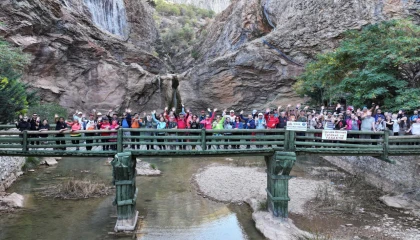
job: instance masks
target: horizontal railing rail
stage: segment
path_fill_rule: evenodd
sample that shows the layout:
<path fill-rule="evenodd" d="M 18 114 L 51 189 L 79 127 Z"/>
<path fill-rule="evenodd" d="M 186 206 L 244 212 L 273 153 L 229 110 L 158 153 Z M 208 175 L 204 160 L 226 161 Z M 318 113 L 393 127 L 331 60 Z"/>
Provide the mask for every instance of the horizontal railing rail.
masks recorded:
<path fill-rule="evenodd" d="M 62 131 L 25 131 L 21 132 L 16 130 L 0 131 L 0 155 L 20 155 L 43 154 L 47 155 L 58 154 L 84 156 L 82 155 L 105 155 L 109 156 L 125 150 L 130 150 L 137 154 L 144 154 L 149 151 L 158 155 L 160 151 L 162 155 L 181 154 L 189 155 L 200 152 L 200 154 L 210 153 L 214 154 L 230 152 L 235 153 L 248 153 L 252 152 L 265 153 L 276 150 L 301 152 L 302 153 L 332 155 L 365 155 L 378 156 L 385 159 L 390 155 L 400 155 L 419 154 L 418 145 L 420 145 L 420 136 L 416 135 L 398 136 L 391 136 L 388 131 L 373 132 L 361 131 L 348 131 L 346 139 L 341 140 L 323 139 L 322 135 L 323 130 L 309 129 L 305 132 L 289 131 L 282 129 L 232 129 L 216 130 L 194 129 L 148 129 L 144 128 L 136 129 L 127 128 L 115 130 L 88 130 L 74 131 L 68 130 Z"/>

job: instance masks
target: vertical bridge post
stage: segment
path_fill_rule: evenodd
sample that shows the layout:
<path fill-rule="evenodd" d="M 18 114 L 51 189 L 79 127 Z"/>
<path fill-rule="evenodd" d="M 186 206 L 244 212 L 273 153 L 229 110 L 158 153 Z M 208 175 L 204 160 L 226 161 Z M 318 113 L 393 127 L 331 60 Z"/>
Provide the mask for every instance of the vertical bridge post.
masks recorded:
<path fill-rule="evenodd" d="M 289 180 L 293 177 L 289 176 L 289 175 L 294 164 L 296 160 L 296 152 L 280 152 L 278 151 L 272 156 L 265 159 L 267 167 L 267 186 L 266 190 L 267 194 L 267 206 L 269 211 L 271 211 L 274 216 L 277 217 L 288 218 L 288 202 L 290 199 L 288 195 L 288 186 Z"/>
<path fill-rule="evenodd" d="M 136 159 L 131 154 L 131 152 L 124 152 L 116 154 L 111 164 L 113 168 L 113 183 L 116 187 L 116 196 L 113 204 L 117 206 L 117 222 L 114 229 L 116 232 L 121 231 L 134 231 L 137 223 L 138 215 L 138 211 L 136 211 L 136 202 L 138 191 L 136 187 Z"/>

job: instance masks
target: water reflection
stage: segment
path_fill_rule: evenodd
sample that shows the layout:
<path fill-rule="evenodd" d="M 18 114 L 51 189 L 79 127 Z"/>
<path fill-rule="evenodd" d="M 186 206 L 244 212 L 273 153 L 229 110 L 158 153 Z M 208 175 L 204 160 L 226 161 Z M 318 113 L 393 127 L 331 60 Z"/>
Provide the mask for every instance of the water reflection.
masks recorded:
<path fill-rule="evenodd" d="M 238 207 L 212 201 L 197 195 L 196 191 L 191 183 L 191 177 L 200 168 L 213 163 L 226 163 L 225 159 L 214 158 L 210 159 L 146 159 L 155 164 L 164 174 L 159 177 L 137 177 L 137 185 L 139 189 L 139 195 L 137 201 L 137 208 L 143 218 L 139 225 L 137 239 L 228 239 L 263 239 L 262 235 L 255 229 L 249 208 L 244 206 Z M 56 168 L 40 169 L 23 177 L 8 190 L 29 196 L 28 207 L 14 214 L 0 217 L 0 239 L 115 239 L 132 239 L 132 236 L 118 236 L 107 234 L 112 231 L 116 221 L 116 208 L 111 204 L 114 196 L 76 201 L 72 200 L 63 200 L 41 197 L 39 189 L 49 184 L 57 184 L 71 176 L 85 176 L 110 183 L 111 179 L 111 167 L 106 164 L 106 159 L 84 159 L 71 158 L 61 160 Z M 248 161 L 262 161 L 259 159 L 251 159 Z"/>

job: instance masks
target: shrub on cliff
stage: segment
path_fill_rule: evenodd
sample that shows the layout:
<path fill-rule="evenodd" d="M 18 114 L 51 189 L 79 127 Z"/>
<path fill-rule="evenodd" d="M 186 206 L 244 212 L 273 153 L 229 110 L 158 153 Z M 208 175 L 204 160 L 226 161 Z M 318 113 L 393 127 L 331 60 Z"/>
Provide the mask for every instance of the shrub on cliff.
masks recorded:
<path fill-rule="evenodd" d="M 400 108 L 413 109 L 420 106 L 420 27 L 407 20 L 392 20 L 364 27 L 361 31 L 354 30 L 346 32 L 343 40 L 338 48 L 330 52 L 318 54 L 315 60 L 307 64 L 305 71 L 298 79 L 295 88 L 300 94 L 309 96 L 318 103 L 337 100 L 344 97 L 349 105 L 362 106 L 374 102 L 390 110 L 394 111 Z"/>
<path fill-rule="evenodd" d="M 0 39 L 0 122 L 5 123 L 13 121 L 17 115 L 26 113 L 29 105 L 36 101 L 36 97 L 34 93 L 28 93 L 27 86 L 19 81 L 19 79 L 23 72 L 24 68 L 29 62 L 29 56 L 21 51 L 19 48 L 12 47 L 4 40 Z"/>

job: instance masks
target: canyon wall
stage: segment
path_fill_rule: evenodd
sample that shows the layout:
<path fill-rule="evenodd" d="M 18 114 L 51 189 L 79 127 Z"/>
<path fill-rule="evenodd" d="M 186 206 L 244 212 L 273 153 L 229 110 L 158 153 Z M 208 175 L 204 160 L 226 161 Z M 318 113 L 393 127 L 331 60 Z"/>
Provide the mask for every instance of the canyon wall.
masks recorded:
<path fill-rule="evenodd" d="M 179 90 L 183 101 L 191 105 L 193 109 L 212 107 L 226 108 L 231 107 L 237 110 L 254 108 L 261 109 L 305 101 L 296 95 L 292 88 L 296 78 L 304 69 L 303 65 L 314 57 L 317 53 L 330 50 L 336 47 L 344 31 L 351 29 L 360 29 L 365 25 L 393 18 L 413 16 L 417 19 L 419 11 L 419 2 L 415 0 L 349 0 L 322 1 L 294 0 L 236 0 L 213 21 L 201 34 L 201 39 L 193 49 L 199 57 L 197 59 L 187 58 L 180 59 L 179 71 L 185 71 L 180 83 Z M 263 12 L 264 6 L 267 17 Z"/>
<path fill-rule="evenodd" d="M 154 43 L 158 37 L 152 16 L 153 9 L 147 4 L 140 0 L 127 1 L 126 5 L 120 0 L 108 0 L 101 3 L 109 5 L 102 5 L 95 0 L 50 0 L 46 1 L 36 0 L 25 0 L 21 1 L 5 0 L 0 3 L 0 19 L 3 23 L 0 27 L 0 35 L 13 44 L 22 48 L 24 52 L 32 54 L 32 60 L 22 79 L 38 91 L 42 102 L 56 102 L 70 110 L 113 109 L 118 110 L 130 107 L 139 111 L 161 108 L 172 96 L 172 87 L 171 77 L 158 75 L 166 75 L 166 69 L 160 59 L 151 54 Z M 96 8 L 84 3 L 97 4 L 97 17 L 92 17 L 91 11 Z M 130 9 L 126 14 L 126 19 L 120 15 L 126 9 Z"/>
<path fill-rule="evenodd" d="M 129 107 L 136 111 L 161 109 L 173 99 L 173 79 L 179 80 L 178 92 L 179 99 L 193 110 L 199 110 L 207 108 L 261 109 L 305 101 L 294 93 L 292 86 L 296 77 L 303 72 L 305 63 L 314 58 L 317 53 L 330 50 L 337 46 L 344 32 L 349 29 L 359 29 L 368 24 L 393 18 L 410 16 L 419 21 L 419 0 L 314 0 L 233 0 L 228 7 L 228 1 L 202 1 L 203 4 L 227 5 L 226 9 L 200 31 L 197 43 L 173 58 L 175 76 L 170 74 L 154 48 L 160 38 L 153 19 L 154 10 L 145 0 L 2 0 L 0 7 L 0 36 L 34 56 L 22 79 L 38 91 L 43 102 L 57 102 L 71 110 L 88 110 L 95 108 L 102 110 L 112 108 L 119 110 Z M 181 1 L 188 4 L 188 0 Z"/>

